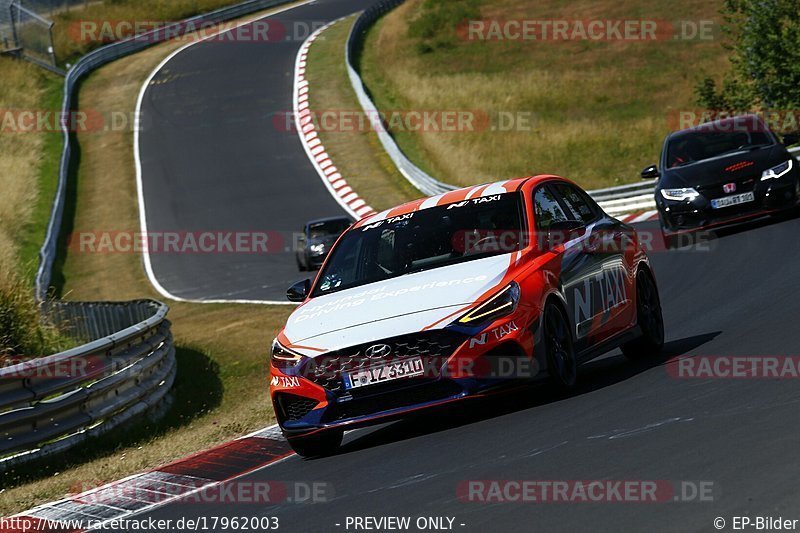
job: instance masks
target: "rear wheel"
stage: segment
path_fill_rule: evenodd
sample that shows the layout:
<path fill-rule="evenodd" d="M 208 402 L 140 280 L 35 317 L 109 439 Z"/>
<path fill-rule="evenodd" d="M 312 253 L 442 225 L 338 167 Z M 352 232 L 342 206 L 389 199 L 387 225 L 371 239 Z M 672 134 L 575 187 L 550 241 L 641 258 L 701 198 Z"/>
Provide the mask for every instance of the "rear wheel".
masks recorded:
<path fill-rule="evenodd" d="M 577 361 L 575 357 L 573 341 L 568 321 L 562 309 L 558 305 L 550 304 L 545 308 L 544 321 L 544 341 L 550 380 L 560 388 L 569 389 L 575 385 L 577 377 Z"/>
<path fill-rule="evenodd" d="M 637 274 L 637 321 L 642 333 L 640 337 L 624 345 L 622 351 L 626 357 L 633 359 L 648 355 L 654 355 L 660 353 L 664 343 L 664 332 L 663 317 L 657 288 L 653 279 L 649 272 L 642 270 Z"/>
<path fill-rule="evenodd" d="M 299 455 L 303 457 L 316 457 L 332 455 L 337 452 L 342 442 L 343 432 L 339 430 L 329 430 L 323 432 L 317 433 L 307 436 L 289 439 L 289 443 L 293 450 Z"/>

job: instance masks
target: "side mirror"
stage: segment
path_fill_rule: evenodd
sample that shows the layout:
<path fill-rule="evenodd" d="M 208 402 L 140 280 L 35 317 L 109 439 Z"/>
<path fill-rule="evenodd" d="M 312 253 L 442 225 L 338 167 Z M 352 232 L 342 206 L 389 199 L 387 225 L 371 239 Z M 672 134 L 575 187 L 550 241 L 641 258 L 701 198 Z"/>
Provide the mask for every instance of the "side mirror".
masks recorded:
<path fill-rule="evenodd" d="M 657 165 L 652 165 L 647 167 L 641 171 L 641 179 L 646 180 L 651 180 L 658 179 L 660 176 Z"/>
<path fill-rule="evenodd" d="M 581 236 L 586 227 L 581 222 L 573 220 L 553 222 L 544 233 L 545 242 L 543 244 L 542 249 L 547 250 L 551 250 L 559 245 Z"/>
<path fill-rule="evenodd" d="M 311 286 L 311 282 L 309 279 L 305 279 L 294 284 L 287 290 L 287 299 L 292 302 L 303 302 L 307 297 L 310 291 Z"/>
<path fill-rule="evenodd" d="M 789 146 L 800 142 L 800 133 L 797 132 L 793 133 L 788 133 L 782 136 L 782 141 L 785 146 Z"/>

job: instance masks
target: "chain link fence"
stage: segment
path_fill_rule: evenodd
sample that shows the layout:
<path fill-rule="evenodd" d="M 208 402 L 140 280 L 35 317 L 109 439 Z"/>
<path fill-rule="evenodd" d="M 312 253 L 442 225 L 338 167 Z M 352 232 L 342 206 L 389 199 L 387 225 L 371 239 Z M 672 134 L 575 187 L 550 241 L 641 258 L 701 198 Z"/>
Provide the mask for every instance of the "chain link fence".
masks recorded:
<path fill-rule="evenodd" d="M 42 15 L 51 15 L 56 12 L 61 11 L 67 11 L 74 7 L 86 7 L 90 2 L 90 0 L 17 0 L 17 3 L 32 11 L 36 12 Z"/>
<path fill-rule="evenodd" d="M 8 51 L 16 48 L 16 39 L 14 35 L 14 31 L 12 22 L 11 11 L 12 0 L 0 0 L 0 51 Z"/>
<path fill-rule="evenodd" d="M 17 47 L 25 58 L 43 66 L 56 67 L 52 32 L 53 22 L 45 18 L 36 12 L 24 6 L 21 2 L 11 2 L 10 9 L 12 29 Z"/>
<path fill-rule="evenodd" d="M 44 16 L 34 8 L 38 5 L 53 13 L 57 8 L 50 4 L 56 4 L 42 0 L 34 2 L 23 0 L 0 0 L 0 52 L 15 54 L 51 70 L 58 71 L 56 65 L 52 32 L 53 22 Z"/>

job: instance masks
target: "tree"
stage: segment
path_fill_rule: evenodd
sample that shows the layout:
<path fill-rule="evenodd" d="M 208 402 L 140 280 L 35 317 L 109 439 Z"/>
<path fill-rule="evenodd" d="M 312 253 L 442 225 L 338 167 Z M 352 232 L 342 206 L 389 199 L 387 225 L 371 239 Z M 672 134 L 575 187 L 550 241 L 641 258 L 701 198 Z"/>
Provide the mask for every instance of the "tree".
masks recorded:
<path fill-rule="evenodd" d="M 755 107 L 768 108 L 797 109 L 800 105 L 800 0 L 726 0 L 723 12 L 726 23 L 725 30 L 732 43 L 731 71 L 725 76 L 722 86 L 718 89 L 715 79 L 706 78 L 697 85 L 696 92 L 699 105 L 716 110 L 743 110 Z"/>

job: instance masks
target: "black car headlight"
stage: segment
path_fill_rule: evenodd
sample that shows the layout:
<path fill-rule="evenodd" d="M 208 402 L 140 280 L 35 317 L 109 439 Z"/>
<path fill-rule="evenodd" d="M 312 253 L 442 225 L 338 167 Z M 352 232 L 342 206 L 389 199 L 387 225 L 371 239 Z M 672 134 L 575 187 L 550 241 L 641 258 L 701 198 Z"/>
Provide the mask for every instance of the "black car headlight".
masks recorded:
<path fill-rule="evenodd" d="M 785 175 L 792 170 L 793 166 L 793 161 L 794 160 L 790 159 L 778 165 L 766 170 L 762 174 L 761 181 L 780 178 Z"/>
<path fill-rule="evenodd" d="M 512 282 L 485 302 L 467 313 L 457 320 L 456 324 L 464 326 L 474 326 L 493 321 L 503 316 L 513 313 L 516 309 L 520 296 L 520 288 L 517 282 Z"/>
<path fill-rule="evenodd" d="M 271 355 L 271 363 L 277 368 L 293 368 L 299 365 L 305 356 L 286 348 L 275 339 L 272 344 Z"/>

